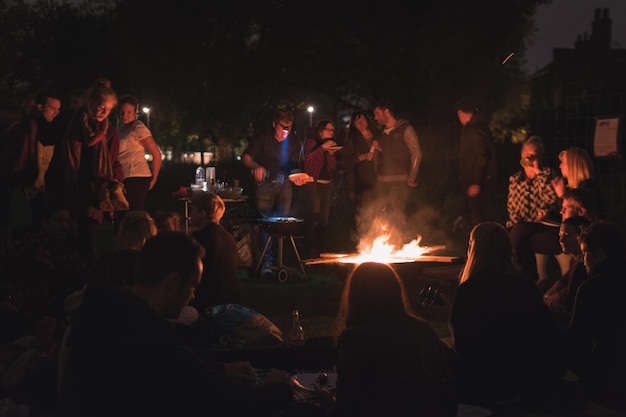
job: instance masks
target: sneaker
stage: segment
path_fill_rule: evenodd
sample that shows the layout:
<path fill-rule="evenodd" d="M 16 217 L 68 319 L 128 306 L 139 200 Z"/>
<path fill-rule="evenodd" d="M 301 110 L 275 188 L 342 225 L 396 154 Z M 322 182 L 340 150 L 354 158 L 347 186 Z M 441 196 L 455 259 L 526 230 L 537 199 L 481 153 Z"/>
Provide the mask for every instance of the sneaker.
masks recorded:
<path fill-rule="evenodd" d="M 266 278 L 274 278 L 274 273 L 270 265 L 266 264 L 264 264 L 261 269 L 260 273 L 261 277 Z"/>

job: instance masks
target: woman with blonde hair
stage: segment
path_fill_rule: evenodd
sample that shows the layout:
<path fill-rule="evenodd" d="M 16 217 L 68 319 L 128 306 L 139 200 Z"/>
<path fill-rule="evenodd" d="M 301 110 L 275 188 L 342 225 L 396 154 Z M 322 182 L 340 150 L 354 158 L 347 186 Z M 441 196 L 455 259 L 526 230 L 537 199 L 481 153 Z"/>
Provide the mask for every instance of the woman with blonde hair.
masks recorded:
<path fill-rule="evenodd" d="M 456 400 L 452 394 L 445 347 L 431 326 L 411 310 L 402 281 L 392 267 L 386 264 L 369 262 L 358 265 L 347 279 L 340 303 L 337 325 L 339 336 L 336 368 L 337 376 L 336 412 L 343 416 L 378 416 L 383 415 L 406 416 L 410 415 L 451 416 L 456 414 Z"/>
<path fill-rule="evenodd" d="M 125 249 L 140 250 L 148 239 L 157 234 L 157 229 L 154 221 L 150 215 L 144 211 L 129 211 L 120 223 L 117 235 L 117 249 L 120 250 Z"/>
<path fill-rule="evenodd" d="M 595 180 L 593 160 L 589 153 L 585 149 L 578 147 L 571 147 L 564 150 L 559 153 L 559 168 L 561 171 L 562 178 L 554 178 L 552 185 L 556 192 L 561 199 L 568 189 L 585 188 L 593 192 L 596 200 L 596 208 L 599 214 L 603 217 L 604 211 L 603 197 L 598 184 Z"/>
<path fill-rule="evenodd" d="M 507 230 L 497 223 L 491 222 L 482 223 L 481 227 L 475 227 L 472 231 L 469 243 L 466 263 L 460 274 L 460 284 L 464 283 L 472 276 L 506 272 L 504 273 L 512 274 L 516 272 L 516 268 L 513 263 L 513 255 L 511 242 Z"/>
<path fill-rule="evenodd" d="M 478 223 L 471 231 L 466 263 L 460 275 L 460 283 L 456 292 L 449 323 L 453 341 L 453 347 L 458 357 L 459 401 L 483 405 L 491 408 L 503 403 L 514 403 L 548 393 L 557 381 L 561 370 L 557 365 L 557 334 L 548 309 L 544 303 L 536 286 L 516 270 L 512 261 L 512 246 L 506 229 L 497 222 Z"/>

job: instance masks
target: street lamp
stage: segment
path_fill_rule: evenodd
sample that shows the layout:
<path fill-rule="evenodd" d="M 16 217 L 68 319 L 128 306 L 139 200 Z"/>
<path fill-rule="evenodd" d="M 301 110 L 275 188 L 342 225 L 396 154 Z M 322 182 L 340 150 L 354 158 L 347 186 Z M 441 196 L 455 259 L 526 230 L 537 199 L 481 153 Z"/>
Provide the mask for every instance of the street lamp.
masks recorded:
<path fill-rule="evenodd" d="M 308 106 L 307 111 L 309 114 L 309 127 L 312 127 L 312 115 L 314 111 L 314 107 L 312 106 Z"/>
<path fill-rule="evenodd" d="M 146 122 L 148 129 L 150 126 L 150 107 L 143 107 L 142 110 L 146 115 Z"/>

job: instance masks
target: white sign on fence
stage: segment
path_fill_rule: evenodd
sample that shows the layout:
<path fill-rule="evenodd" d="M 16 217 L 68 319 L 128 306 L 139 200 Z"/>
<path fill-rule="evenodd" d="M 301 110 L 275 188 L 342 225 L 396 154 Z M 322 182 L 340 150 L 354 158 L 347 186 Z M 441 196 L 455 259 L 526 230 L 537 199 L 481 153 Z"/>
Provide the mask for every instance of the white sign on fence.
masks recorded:
<path fill-rule="evenodd" d="M 597 157 L 614 157 L 619 155 L 618 144 L 618 138 L 620 119 L 619 117 L 603 118 L 596 117 L 596 123 L 594 139 L 594 155 Z"/>

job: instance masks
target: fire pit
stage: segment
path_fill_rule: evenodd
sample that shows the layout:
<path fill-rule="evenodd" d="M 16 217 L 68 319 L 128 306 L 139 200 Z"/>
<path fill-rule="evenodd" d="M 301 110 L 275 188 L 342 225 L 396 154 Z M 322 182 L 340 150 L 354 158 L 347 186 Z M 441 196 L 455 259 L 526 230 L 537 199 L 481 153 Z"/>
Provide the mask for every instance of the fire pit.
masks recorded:
<path fill-rule="evenodd" d="M 436 271 L 438 266 L 443 270 L 455 269 L 455 265 L 462 266 L 463 259 L 455 256 L 441 255 L 424 255 L 411 259 L 399 259 L 391 260 L 385 259 L 377 260 L 373 258 L 362 260 L 364 258 L 358 254 L 353 253 L 324 253 L 320 258 L 305 260 L 305 265 L 327 265 L 332 272 L 340 281 L 344 281 L 358 264 L 364 262 L 378 262 L 390 264 L 396 271 L 402 280 L 406 290 L 412 300 L 419 292 L 426 284 L 430 284 L 434 281 L 441 281 L 437 278 L 433 279 L 432 271 Z M 423 273 L 428 267 L 429 273 Z"/>
<path fill-rule="evenodd" d="M 375 262 L 391 264 L 403 280 L 406 286 L 416 283 L 425 268 L 440 265 L 449 265 L 463 262 L 459 257 L 439 254 L 447 248 L 443 246 L 420 246 L 421 236 L 399 248 L 389 244 L 390 234 L 387 233 L 377 237 L 370 244 L 360 243 L 360 253 L 326 253 L 315 259 L 306 260 L 304 265 L 328 264 L 332 266 L 340 279 L 345 279 L 356 265 L 366 262 Z"/>

